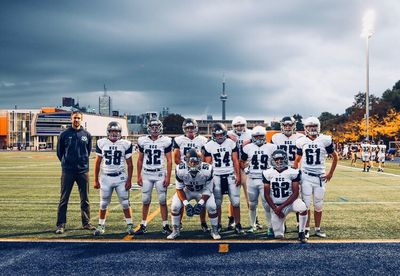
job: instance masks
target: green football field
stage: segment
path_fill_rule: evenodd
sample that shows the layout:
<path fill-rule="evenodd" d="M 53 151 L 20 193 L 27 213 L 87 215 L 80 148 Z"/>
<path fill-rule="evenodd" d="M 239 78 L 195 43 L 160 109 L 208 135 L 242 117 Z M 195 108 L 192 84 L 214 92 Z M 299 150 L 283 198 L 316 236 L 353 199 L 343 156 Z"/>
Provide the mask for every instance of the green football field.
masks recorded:
<path fill-rule="evenodd" d="M 126 227 L 118 200 L 114 193 L 106 224 L 106 232 L 104 236 L 94 238 L 91 231 L 80 230 L 80 219 L 79 196 L 76 185 L 72 193 L 68 207 L 66 232 L 62 235 L 54 235 L 60 188 L 60 164 L 56 157 L 54 152 L 0 152 L 0 239 L 97 239 L 128 240 L 133 238 L 124 233 Z M 369 173 L 361 173 L 361 161 L 357 162 L 357 167 L 351 168 L 348 161 L 341 161 L 338 166 L 333 179 L 328 183 L 322 225 L 328 236 L 327 240 L 357 240 L 400 239 L 400 169 L 399 164 L 387 164 L 384 173 L 377 173 L 375 168 Z M 154 191 L 148 226 L 148 233 L 144 236 L 133 237 L 138 240 L 155 239 L 165 239 L 165 235 L 161 235 L 161 222 L 158 206 L 156 193 Z M 197 216 L 190 218 L 184 217 L 180 240 L 191 239 L 210 240 L 209 235 L 201 232 L 199 218 Z M 266 233 L 266 220 L 262 209 L 260 205 L 257 213 L 264 228 L 257 233 L 238 236 L 229 231 L 222 232 L 222 239 L 229 240 L 267 240 Z M 141 220 L 141 193 L 135 184 L 130 194 L 134 223 L 139 224 Z M 92 223 L 97 226 L 99 198 L 99 192 L 92 188 L 93 177 L 91 177 L 90 192 Z M 285 237 L 290 240 L 296 239 L 295 215 L 290 214 L 287 221 L 288 232 Z M 242 191 L 241 217 L 243 227 L 248 228 L 248 211 Z M 222 224 L 226 228 L 227 222 L 226 208 L 229 199 L 224 197 Z M 168 204 L 174 193 L 174 185 L 171 185 L 168 191 Z M 92 154 L 91 163 L 91 174 L 93 170 L 94 154 Z M 136 172 L 132 181 L 136 183 Z M 310 240 L 319 240 L 315 236 Z"/>

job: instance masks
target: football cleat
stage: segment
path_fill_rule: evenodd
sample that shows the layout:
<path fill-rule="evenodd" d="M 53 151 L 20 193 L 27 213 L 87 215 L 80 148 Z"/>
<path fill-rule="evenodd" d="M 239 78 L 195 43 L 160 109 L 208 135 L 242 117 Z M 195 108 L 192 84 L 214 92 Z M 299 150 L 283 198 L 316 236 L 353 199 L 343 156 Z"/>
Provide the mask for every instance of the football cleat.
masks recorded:
<path fill-rule="evenodd" d="M 134 235 L 142 235 L 146 233 L 147 232 L 147 228 L 144 224 L 140 224 L 140 228 L 135 232 L 134 231 Z"/>
<path fill-rule="evenodd" d="M 236 229 L 235 228 L 235 226 L 234 217 L 228 217 L 228 224 L 227 229 L 228 231 Z"/>
<path fill-rule="evenodd" d="M 275 239 L 284 239 L 284 234 L 277 234 L 276 236 L 275 234 Z"/>
<path fill-rule="evenodd" d="M 201 228 L 204 233 L 207 233 L 209 230 L 207 223 L 203 222 L 205 223 L 201 223 Z"/>
<path fill-rule="evenodd" d="M 178 228 L 181 228 L 177 225 L 173 225 L 173 228 L 172 233 L 170 233 L 167 237 L 167 239 L 171 240 L 175 239 L 180 236 L 180 229 Z M 166 226 L 168 226 L 167 224 Z"/>
<path fill-rule="evenodd" d="M 216 225 L 212 226 L 212 228 L 210 232 L 211 237 L 215 240 L 217 240 L 221 239 L 221 237 L 218 231 L 218 226 L 214 226 Z"/>
<path fill-rule="evenodd" d="M 315 231 L 315 236 L 322 238 L 326 238 L 326 233 L 324 232 L 320 229 Z"/>
<path fill-rule="evenodd" d="M 239 235 L 243 234 L 244 232 L 240 223 L 239 223 L 235 225 L 235 233 Z"/>
<path fill-rule="evenodd" d="M 259 222 L 257 215 L 256 217 L 256 222 L 255 222 L 257 230 L 261 230 L 263 227 Z"/>
<path fill-rule="evenodd" d="M 217 228 L 218 233 L 221 233 L 222 231 L 222 226 L 223 225 L 219 224 L 218 223 Z"/>
<path fill-rule="evenodd" d="M 169 224 L 165 224 L 167 225 L 163 226 L 162 233 L 165 234 L 171 234 L 172 232 L 171 228 L 170 228 Z"/>
<path fill-rule="evenodd" d="M 99 224 L 95 231 L 93 233 L 94 236 L 99 236 L 104 234 L 105 232 L 105 225 L 101 225 Z"/>
<path fill-rule="evenodd" d="M 306 243 L 307 241 L 307 239 L 305 235 L 305 232 L 299 232 L 298 235 L 298 240 L 302 243 Z"/>
<path fill-rule="evenodd" d="M 274 232 L 272 228 L 268 228 L 267 235 L 269 238 L 274 238 L 275 237 Z"/>
<path fill-rule="evenodd" d="M 131 235 L 135 235 L 133 234 L 135 233 L 133 224 L 128 224 L 127 227 L 127 231 L 126 229 L 127 234 Z"/>
<path fill-rule="evenodd" d="M 58 229 L 54 232 L 57 234 L 63 234 L 65 230 L 65 229 L 64 225 L 60 225 L 56 228 Z"/>
<path fill-rule="evenodd" d="M 308 239 L 309 239 L 310 233 L 309 235 L 309 230 L 306 229 L 305 232 L 305 238 Z"/>
<path fill-rule="evenodd" d="M 257 227 L 252 226 L 245 232 L 249 233 L 253 233 L 257 232 Z"/>

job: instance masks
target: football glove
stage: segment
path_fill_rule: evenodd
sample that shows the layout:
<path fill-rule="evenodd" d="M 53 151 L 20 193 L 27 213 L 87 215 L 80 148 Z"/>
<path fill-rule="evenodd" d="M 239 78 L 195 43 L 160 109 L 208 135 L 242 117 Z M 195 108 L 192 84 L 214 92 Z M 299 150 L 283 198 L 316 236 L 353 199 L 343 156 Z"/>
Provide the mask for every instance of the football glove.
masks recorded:
<path fill-rule="evenodd" d="M 196 215 L 200 215 L 201 212 L 203 208 L 203 205 L 202 205 L 198 203 L 194 206 L 194 214 Z"/>
<path fill-rule="evenodd" d="M 189 217 L 192 217 L 194 214 L 194 209 L 192 205 L 191 204 L 187 204 L 185 207 L 186 211 L 186 215 Z"/>

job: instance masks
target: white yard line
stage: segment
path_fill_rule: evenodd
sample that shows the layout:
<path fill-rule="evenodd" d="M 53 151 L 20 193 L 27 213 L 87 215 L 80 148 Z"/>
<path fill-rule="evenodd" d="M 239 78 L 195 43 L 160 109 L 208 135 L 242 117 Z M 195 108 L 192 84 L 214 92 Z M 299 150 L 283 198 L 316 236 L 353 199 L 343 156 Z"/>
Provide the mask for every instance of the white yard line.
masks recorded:
<path fill-rule="evenodd" d="M 383 172 L 379 172 L 370 170 L 370 172 L 368 173 L 380 174 L 389 176 L 400 177 L 400 175 L 389 173 Z M 338 164 L 337 166 L 340 167 L 346 168 L 359 171 L 360 173 L 361 171 L 361 169 L 356 167 L 347 166 Z M 367 172 L 364 174 L 368 174 Z"/>

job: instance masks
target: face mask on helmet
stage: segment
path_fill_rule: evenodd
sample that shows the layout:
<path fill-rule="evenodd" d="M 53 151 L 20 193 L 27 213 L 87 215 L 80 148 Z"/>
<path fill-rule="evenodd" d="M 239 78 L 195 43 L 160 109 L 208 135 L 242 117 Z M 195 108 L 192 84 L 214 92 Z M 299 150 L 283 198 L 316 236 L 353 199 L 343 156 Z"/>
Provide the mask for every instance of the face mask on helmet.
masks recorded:
<path fill-rule="evenodd" d="M 296 126 L 294 118 L 290 117 L 284 117 L 281 121 L 281 131 L 284 135 L 289 136 L 290 136 L 295 132 Z"/>
<path fill-rule="evenodd" d="M 196 120 L 188 118 L 189 119 L 185 119 L 182 125 L 183 132 L 184 132 L 187 137 L 191 138 L 198 134 L 198 125 L 196 121 Z"/>
<path fill-rule="evenodd" d="M 212 128 L 212 139 L 219 144 L 222 144 L 227 138 L 227 132 L 225 126 L 222 124 L 215 124 Z"/>
<path fill-rule="evenodd" d="M 189 173 L 191 173 L 193 177 L 194 176 L 200 171 L 201 163 L 201 158 L 199 154 L 193 149 L 192 149 L 186 154 L 185 159 Z"/>
<path fill-rule="evenodd" d="M 154 120 L 150 121 L 147 128 L 148 134 L 152 135 L 153 136 L 157 136 L 161 134 L 162 134 L 163 130 L 163 126 L 161 122 L 162 121 L 157 120 Z"/>
<path fill-rule="evenodd" d="M 266 134 L 265 128 L 261 126 L 257 126 L 252 129 L 252 143 L 256 144 L 257 146 L 261 146 L 266 143 L 266 137 L 265 132 Z"/>
<path fill-rule="evenodd" d="M 318 118 L 314 117 L 308 117 L 304 122 L 304 129 L 307 136 L 318 136 L 320 132 L 320 122 Z"/>
<path fill-rule="evenodd" d="M 117 141 L 117 140 L 121 139 L 121 136 L 122 128 L 118 122 L 110 122 L 107 127 L 107 135 L 109 140 L 113 142 Z"/>
<path fill-rule="evenodd" d="M 234 132 L 239 135 L 240 135 L 244 132 L 245 132 L 247 126 L 247 122 L 246 119 L 240 116 L 236 116 L 232 121 L 232 124 Z"/>
<path fill-rule="evenodd" d="M 286 152 L 282 150 L 277 150 L 273 152 L 272 157 L 271 163 L 273 167 L 274 168 L 280 171 L 288 167 L 288 160 Z"/>

